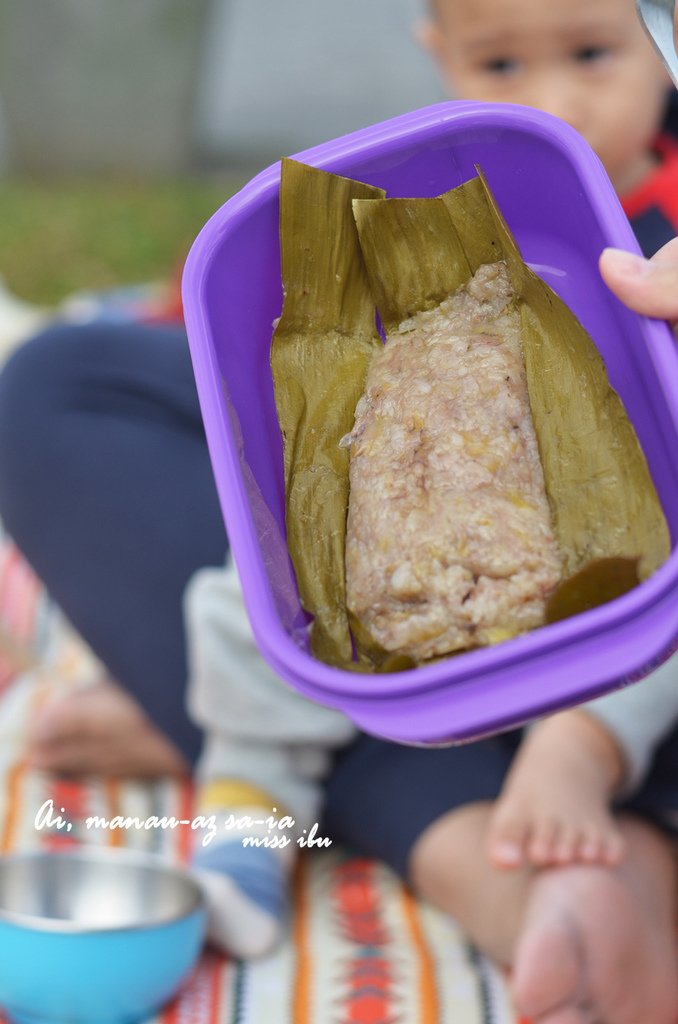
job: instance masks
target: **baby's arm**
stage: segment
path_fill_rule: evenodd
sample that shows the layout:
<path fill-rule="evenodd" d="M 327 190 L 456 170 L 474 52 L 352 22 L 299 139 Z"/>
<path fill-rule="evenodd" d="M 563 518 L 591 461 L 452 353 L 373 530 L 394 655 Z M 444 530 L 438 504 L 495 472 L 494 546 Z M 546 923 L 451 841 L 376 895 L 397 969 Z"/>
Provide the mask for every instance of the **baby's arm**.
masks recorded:
<path fill-rule="evenodd" d="M 198 767 L 197 810 L 209 824 L 195 839 L 193 865 L 204 884 L 210 910 L 210 933 L 212 940 L 233 955 L 245 958 L 265 953 L 279 940 L 285 925 L 289 876 L 299 844 L 320 818 L 322 787 L 333 750 L 349 742 L 356 730 L 343 714 L 307 700 L 287 686 L 269 667 L 255 646 L 233 563 L 224 568 L 200 571 L 187 590 L 186 609 L 189 643 L 189 709 L 194 720 L 205 730 L 205 744 Z"/>
<path fill-rule="evenodd" d="M 618 795 L 627 796 L 635 792 L 647 774 L 656 748 L 678 722 L 678 653 L 673 656 L 640 682 L 613 692 L 584 705 L 580 709 L 593 717 L 615 740 L 623 756 L 624 770 Z"/>
<path fill-rule="evenodd" d="M 656 746 L 678 720 L 678 656 L 674 656 L 644 680 L 579 707 L 550 716 L 535 724 L 526 734 L 496 804 L 489 839 L 489 854 L 494 863 L 502 867 L 518 867 L 527 861 L 540 866 L 577 861 L 616 864 L 623 853 L 621 839 L 610 808 L 614 799 L 634 792 L 646 774 Z"/>

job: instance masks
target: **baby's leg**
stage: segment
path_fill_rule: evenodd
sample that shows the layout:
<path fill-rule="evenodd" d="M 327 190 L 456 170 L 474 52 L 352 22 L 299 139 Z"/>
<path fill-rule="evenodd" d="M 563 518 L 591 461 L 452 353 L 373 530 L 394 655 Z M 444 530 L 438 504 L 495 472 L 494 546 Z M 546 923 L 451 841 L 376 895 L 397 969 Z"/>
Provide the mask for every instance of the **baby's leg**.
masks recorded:
<path fill-rule="evenodd" d="M 412 850 L 409 877 L 414 890 L 431 903 L 452 915 L 479 947 L 501 965 L 510 966 L 523 918 L 534 871 L 529 865 L 509 873 L 497 869 L 478 852 L 485 847 L 492 814 L 492 803 L 484 802 L 457 808 L 444 815 L 428 827 L 417 840 Z"/>
<path fill-rule="evenodd" d="M 296 823 L 278 807 L 271 796 L 244 781 L 224 779 L 210 783 L 202 791 L 198 806 L 206 825 L 198 834 L 192 862 L 205 891 L 209 910 L 209 937 L 213 943 L 230 955 L 245 959 L 266 954 L 279 942 L 285 929 L 288 906 L 290 872 L 295 860 L 297 832 Z"/>
<path fill-rule="evenodd" d="M 533 1024 L 590 1024 L 598 1018 L 609 1024 L 664 1024 L 673 1004 L 676 981 L 675 945 L 669 923 L 674 913 L 673 860 L 665 838 L 638 822 L 624 823 L 621 832 L 628 852 L 620 868 L 582 865 L 540 871 L 527 863 L 511 872 L 499 869 L 478 853 L 487 847 L 493 797 L 499 790 L 520 737 L 506 734 L 466 745 L 428 750 L 402 747 L 364 736 L 338 756 L 327 792 L 326 819 L 336 836 L 368 855 L 381 857 L 408 878 L 419 894 L 456 919 L 478 946 L 500 963 L 517 969 L 515 995 L 524 1003 L 537 997 L 532 987 L 548 965 L 549 983 L 540 995 L 543 1011 Z M 536 881 L 553 877 L 554 891 L 547 905 L 560 910 L 569 899 L 579 922 L 577 934 L 584 938 L 589 985 L 581 990 L 598 1002 L 602 1017 L 583 1017 L 571 995 L 580 992 L 582 975 L 576 951 L 550 941 L 552 953 L 546 960 L 537 942 L 530 941 L 539 923 Z M 622 1008 L 646 1007 L 647 1013 L 634 1019 Z M 569 887 L 570 872 L 583 880 L 576 892 Z M 618 910 L 608 905 L 612 898 L 620 903 Z M 607 911 L 614 928 L 605 927 Z M 557 879 L 563 879 L 562 889 L 554 890 Z"/>
<path fill-rule="evenodd" d="M 554 715 L 539 722 L 527 732 L 514 761 L 492 815 L 488 839 L 489 857 L 499 867 L 514 868 L 526 862 L 541 866 L 574 862 L 616 864 L 623 854 L 623 841 L 610 810 L 612 798 L 620 783 L 624 772 L 623 756 L 611 733 L 594 717 L 577 708 Z"/>
<path fill-rule="evenodd" d="M 212 843 L 195 849 L 194 866 L 203 873 L 212 912 L 212 937 L 227 951 L 241 957 L 255 956 L 272 948 L 283 930 L 286 909 L 289 872 L 304 829 L 313 829 L 322 800 L 322 783 L 330 768 L 332 751 L 350 741 L 355 728 L 342 713 L 308 701 L 283 683 L 261 657 L 253 640 L 234 564 L 223 570 L 205 570 L 195 576 L 188 590 L 186 604 L 189 629 L 189 663 L 192 668 L 188 702 L 195 719 L 205 728 L 205 741 L 197 773 L 204 785 L 198 811 L 214 813 L 221 824 Z M 294 821 L 281 820 L 288 814 Z"/>

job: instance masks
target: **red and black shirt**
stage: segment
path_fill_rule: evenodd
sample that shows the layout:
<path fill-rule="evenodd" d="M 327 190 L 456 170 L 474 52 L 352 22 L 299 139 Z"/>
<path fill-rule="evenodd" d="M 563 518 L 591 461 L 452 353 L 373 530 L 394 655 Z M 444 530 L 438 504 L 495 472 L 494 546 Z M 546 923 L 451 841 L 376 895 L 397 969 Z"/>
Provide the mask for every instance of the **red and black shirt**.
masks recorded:
<path fill-rule="evenodd" d="M 670 98 L 663 131 L 653 148 L 658 156 L 658 162 L 653 172 L 637 187 L 620 197 L 624 210 L 630 221 L 642 250 L 647 257 L 651 256 L 668 241 L 678 235 L 678 97 L 672 93 Z"/>
<path fill-rule="evenodd" d="M 647 257 L 651 256 L 668 241 L 678 235 L 678 141 L 667 135 L 662 135 L 654 147 L 660 161 L 654 170 L 641 184 L 621 197 L 622 205 L 630 221 L 642 250 Z"/>

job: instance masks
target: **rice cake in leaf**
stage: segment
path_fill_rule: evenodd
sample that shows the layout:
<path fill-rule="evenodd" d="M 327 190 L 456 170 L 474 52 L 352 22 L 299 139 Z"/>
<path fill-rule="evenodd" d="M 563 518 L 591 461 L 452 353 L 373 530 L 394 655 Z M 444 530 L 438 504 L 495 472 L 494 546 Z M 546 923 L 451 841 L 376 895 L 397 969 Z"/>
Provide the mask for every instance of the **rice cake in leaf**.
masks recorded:
<path fill-rule="evenodd" d="M 586 609 L 629 590 L 629 571 L 644 578 L 669 555 L 668 530 L 640 445 L 593 342 L 565 304 L 526 266 L 484 180 L 480 177 L 434 199 L 355 201 L 354 208 L 367 269 L 387 335 L 386 348 L 374 358 L 352 432 L 351 487 L 347 547 L 347 601 L 352 613 L 375 644 L 422 661 L 448 652 L 501 641 L 545 622 L 547 600 L 552 618 Z M 582 574 L 558 609 L 558 582 Z"/>

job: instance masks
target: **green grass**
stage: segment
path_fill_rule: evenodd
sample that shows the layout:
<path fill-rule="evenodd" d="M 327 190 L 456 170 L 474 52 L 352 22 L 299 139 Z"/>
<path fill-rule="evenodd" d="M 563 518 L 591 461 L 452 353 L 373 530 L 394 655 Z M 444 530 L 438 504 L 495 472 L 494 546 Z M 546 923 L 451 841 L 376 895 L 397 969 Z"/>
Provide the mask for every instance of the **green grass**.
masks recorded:
<path fill-rule="evenodd" d="M 40 304 L 54 304 L 74 291 L 105 288 L 161 280 L 176 272 L 198 231 L 211 214 L 246 180 L 225 177 L 162 182 L 89 180 L 47 182 L 18 179 L 0 179 L 0 274 L 19 297 Z"/>

